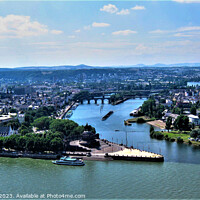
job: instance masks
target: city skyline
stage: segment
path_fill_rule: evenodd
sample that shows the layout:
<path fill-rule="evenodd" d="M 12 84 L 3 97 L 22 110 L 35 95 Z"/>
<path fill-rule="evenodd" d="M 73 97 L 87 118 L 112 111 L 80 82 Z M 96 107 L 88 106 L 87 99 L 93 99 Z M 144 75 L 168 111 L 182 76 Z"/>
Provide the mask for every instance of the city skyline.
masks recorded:
<path fill-rule="evenodd" d="M 78 65 L 82 63 L 87 65 L 100 66 L 114 66 L 127 65 L 163 63 L 167 64 L 176 63 L 193 63 L 200 62 L 198 52 L 200 49 L 200 23 L 199 12 L 200 3 L 193 1 L 175 0 L 177 1 L 166 1 L 162 2 L 154 1 L 147 2 L 143 1 L 124 2 L 120 1 L 93 1 L 71 2 L 67 1 L 53 2 L 42 2 L 38 1 L 32 2 L 11 2 L 1 1 L 0 30 L 0 51 L 1 63 L 0 67 L 41 66 L 64 65 Z"/>

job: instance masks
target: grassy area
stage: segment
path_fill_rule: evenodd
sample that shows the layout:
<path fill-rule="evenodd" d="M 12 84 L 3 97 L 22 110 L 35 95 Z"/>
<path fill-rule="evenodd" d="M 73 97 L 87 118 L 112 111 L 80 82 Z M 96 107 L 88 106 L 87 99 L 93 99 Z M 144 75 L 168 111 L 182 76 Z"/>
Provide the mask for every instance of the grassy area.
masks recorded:
<path fill-rule="evenodd" d="M 146 116 L 141 116 L 139 117 L 128 119 L 124 122 L 131 123 L 136 123 L 137 122 L 139 118 L 141 118 L 145 121 L 143 122 L 153 121 L 156 119 L 154 118 L 150 118 Z"/>
<path fill-rule="evenodd" d="M 183 142 L 189 144 L 189 143 L 195 146 L 200 146 L 200 142 L 195 141 L 191 141 L 188 139 L 190 136 L 190 131 L 183 131 L 185 132 L 176 131 L 166 132 L 156 131 L 156 133 L 159 133 L 163 135 L 164 137 L 164 139 L 171 141 L 173 141 L 173 138 L 176 142 L 178 137 L 179 138 L 183 139 Z"/>

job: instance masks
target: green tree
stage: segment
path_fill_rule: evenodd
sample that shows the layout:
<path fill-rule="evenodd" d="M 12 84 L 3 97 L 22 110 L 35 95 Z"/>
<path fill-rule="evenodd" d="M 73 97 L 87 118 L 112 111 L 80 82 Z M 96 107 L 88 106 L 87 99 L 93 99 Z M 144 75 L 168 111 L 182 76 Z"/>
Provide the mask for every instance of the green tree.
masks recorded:
<path fill-rule="evenodd" d="M 181 109 L 177 107 L 175 107 L 172 109 L 172 113 L 175 114 L 181 114 Z"/>
<path fill-rule="evenodd" d="M 5 125 L 7 126 L 11 126 L 12 129 L 18 129 L 20 126 L 19 120 L 17 119 L 10 121 Z"/>
<path fill-rule="evenodd" d="M 35 145 L 34 138 L 35 137 L 29 137 L 31 136 L 27 137 L 26 135 L 25 139 L 26 137 L 26 150 L 30 151 L 34 151 L 35 150 L 34 143 Z"/>
<path fill-rule="evenodd" d="M 84 129 L 84 127 L 82 126 L 77 126 L 79 127 L 75 127 L 72 132 L 71 135 L 81 135 L 83 133 Z"/>
<path fill-rule="evenodd" d="M 63 150 L 63 142 L 61 138 L 59 138 L 55 137 L 50 143 L 51 147 L 51 150 L 57 152 Z"/>
<path fill-rule="evenodd" d="M 168 131 L 168 133 L 170 128 L 171 130 L 172 121 L 172 117 L 170 115 L 167 119 L 166 123 L 166 127 L 165 127 Z"/>
<path fill-rule="evenodd" d="M 47 117 L 43 116 L 45 117 L 41 117 L 34 120 L 33 125 L 34 126 L 38 128 L 40 130 L 44 130 L 49 129 L 50 121 L 51 123 L 51 118 Z"/>
<path fill-rule="evenodd" d="M 179 116 L 178 116 L 174 123 L 175 130 L 176 129 L 181 130 L 179 131 L 186 130 L 184 131 L 190 130 L 189 122 L 189 118 L 187 116 L 181 115 Z"/>
<path fill-rule="evenodd" d="M 150 117 L 154 117 L 159 119 L 162 118 L 163 114 L 162 114 L 165 108 L 164 106 L 160 104 L 156 105 L 156 103 L 155 99 L 151 98 L 149 98 L 146 102 L 145 100 L 141 107 L 141 112 L 142 114 Z"/>
<path fill-rule="evenodd" d="M 151 124 L 150 129 L 150 133 L 154 133 L 154 128 Z"/>
<path fill-rule="evenodd" d="M 25 140 L 24 136 L 21 136 L 17 138 L 16 142 L 16 146 L 17 150 L 25 150 L 26 146 L 26 138 Z"/>
<path fill-rule="evenodd" d="M 7 149 L 14 149 L 16 146 L 16 135 L 12 135 L 8 137 L 5 137 L 4 142 L 4 147 Z"/>
<path fill-rule="evenodd" d="M 64 134 L 66 133 L 65 130 L 65 120 L 57 119 L 53 119 L 50 124 L 49 129 L 53 132 L 60 132 Z"/>
<path fill-rule="evenodd" d="M 190 110 L 191 114 L 196 115 L 196 107 L 194 106 L 192 106 Z"/>
<path fill-rule="evenodd" d="M 31 133 L 32 132 L 32 128 L 30 127 L 25 126 L 27 125 L 22 124 L 22 125 L 19 129 L 19 133 L 22 135 L 26 135 L 27 133 Z"/>
<path fill-rule="evenodd" d="M 25 119 L 24 117 L 25 122 L 27 122 L 29 124 L 33 122 L 34 120 L 33 116 L 29 114 L 25 114 Z"/>
<path fill-rule="evenodd" d="M 2 137 L 0 137 L 0 149 L 1 151 L 4 146 L 4 138 Z"/>
<path fill-rule="evenodd" d="M 11 113 L 17 113 L 17 110 L 13 108 L 12 108 L 8 111 Z"/>
<path fill-rule="evenodd" d="M 200 138 L 200 129 L 197 130 L 195 129 L 191 131 L 190 136 L 194 138 L 198 138 L 196 137 Z"/>

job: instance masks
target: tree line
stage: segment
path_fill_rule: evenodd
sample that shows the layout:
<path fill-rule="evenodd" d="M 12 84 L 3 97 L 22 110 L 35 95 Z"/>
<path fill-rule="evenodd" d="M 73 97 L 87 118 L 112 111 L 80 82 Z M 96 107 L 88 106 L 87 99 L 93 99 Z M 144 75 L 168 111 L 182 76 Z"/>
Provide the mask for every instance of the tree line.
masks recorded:
<path fill-rule="evenodd" d="M 82 134 L 84 130 L 93 131 L 91 132 L 96 133 L 96 129 L 87 124 L 84 126 L 80 126 L 75 122 L 71 120 L 67 120 L 55 119 L 49 116 L 55 111 L 53 107 L 42 107 L 37 110 L 28 110 L 25 114 L 25 120 L 21 125 L 17 119 L 11 121 L 3 125 L 18 128 L 19 132 L 19 135 L 12 135 L 8 137 L 0 137 L 0 149 L 4 148 L 8 149 L 12 149 L 24 151 L 40 152 L 47 151 L 59 151 L 63 150 L 64 146 L 63 140 L 68 137 L 78 136 Z M 40 131 L 40 129 L 44 133 L 34 133 L 32 128 L 34 127 Z"/>
<path fill-rule="evenodd" d="M 162 118 L 163 114 L 163 112 L 165 108 L 164 106 L 160 104 L 156 104 L 156 102 L 154 98 L 152 97 L 151 97 L 146 101 L 144 101 L 141 107 L 141 110 L 139 114 L 142 115 L 149 116 L 147 117 L 153 118 L 153 117 L 157 119 L 158 119 Z"/>

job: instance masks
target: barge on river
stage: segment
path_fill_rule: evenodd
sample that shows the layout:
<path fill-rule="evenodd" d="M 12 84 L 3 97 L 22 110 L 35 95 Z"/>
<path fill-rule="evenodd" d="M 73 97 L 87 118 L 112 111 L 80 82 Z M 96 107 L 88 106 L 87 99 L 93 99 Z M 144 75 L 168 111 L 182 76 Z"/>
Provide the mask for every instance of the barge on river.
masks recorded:
<path fill-rule="evenodd" d="M 102 116 L 102 121 L 103 121 L 110 117 L 114 112 L 113 111 L 109 111 L 103 118 Z"/>

